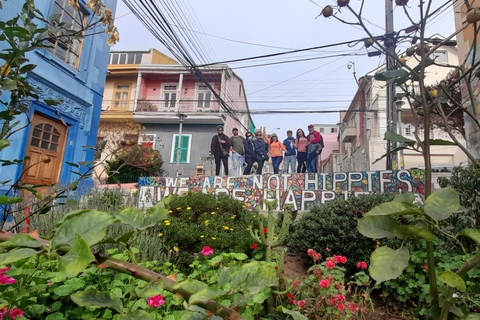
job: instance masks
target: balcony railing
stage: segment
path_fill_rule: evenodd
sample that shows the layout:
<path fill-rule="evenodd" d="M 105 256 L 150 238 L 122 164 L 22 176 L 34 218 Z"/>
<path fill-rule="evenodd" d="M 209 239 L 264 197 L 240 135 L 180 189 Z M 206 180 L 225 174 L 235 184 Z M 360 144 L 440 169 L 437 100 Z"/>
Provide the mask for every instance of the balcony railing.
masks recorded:
<path fill-rule="evenodd" d="M 102 105 L 102 111 L 107 112 L 113 112 L 120 111 L 118 112 L 125 111 L 134 111 L 134 100 L 103 100 Z"/>
<path fill-rule="evenodd" d="M 184 113 L 196 113 L 215 112 L 219 112 L 219 105 L 217 101 L 207 100 L 181 100 L 178 102 L 174 100 L 138 100 L 135 112 L 161 112 Z"/>

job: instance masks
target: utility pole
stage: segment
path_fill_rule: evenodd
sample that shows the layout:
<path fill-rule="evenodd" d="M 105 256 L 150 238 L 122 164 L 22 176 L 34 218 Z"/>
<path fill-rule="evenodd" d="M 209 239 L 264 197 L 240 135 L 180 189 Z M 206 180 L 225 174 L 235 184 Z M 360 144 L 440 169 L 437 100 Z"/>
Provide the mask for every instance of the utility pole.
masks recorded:
<path fill-rule="evenodd" d="M 395 38 L 393 18 L 393 0 L 385 0 L 385 19 L 386 27 L 385 40 L 384 44 L 387 52 L 386 63 L 386 67 L 387 71 L 393 69 L 395 62 L 394 56 L 396 55 L 395 50 Z M 395 84 L 387 81 L 386 98 L 387 103 L 386 108 L 386 113 L 387 129 L 396 133 L 396 114 L 394 105 L 395 89 Z M 397 159 L 396 154 L 390 154 L 386 158 L 386 169 L 388 170 L 397 169 Z M 394 149 L 395 147 L 391 141 L 387 141 L 387 153 Z"/>

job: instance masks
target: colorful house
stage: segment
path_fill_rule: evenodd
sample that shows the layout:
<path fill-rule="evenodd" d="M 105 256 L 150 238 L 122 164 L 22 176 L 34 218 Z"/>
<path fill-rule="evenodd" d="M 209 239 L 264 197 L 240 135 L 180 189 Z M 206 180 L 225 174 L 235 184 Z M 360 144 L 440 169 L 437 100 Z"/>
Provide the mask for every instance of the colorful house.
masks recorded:
<path fill-rule="evenodd" d="M 118 150 L 118 146 L 136 143 L 159 150 L 164 161 L 163 168 L 165 176 L 181 176 L 186 177 L 194 175 L 212 174 L 216 168 L 209 152 L 211 139 L 218 125 L 224 125 L 226 134 L 231 135 L 232 129 L 237 126 L 241 135 L 253 128 L 242 79 L 226 65 L 222 64 L 199 68 L 203 79 L 192 73 L 190 69 L 154 49 L 146 51 L 111 51 L 102 110 L 101 123 L 99 130 L 99 142 L 106 141 L 105 150 L 98 160 L 109 159 Z M 99 169 L 96 176 L 101 183 L 106 177 L 105 170 Z"/>
<path fill-rule="evenodd" d="M 1 180 L 9 182 L 1 186 L 1 192 L 5 194 L 13 183 L 19 181 L 23 183 L 52 185 L 53 184 L 67 185 L 79 177 L 71 171 L 87 172 L 87 166 L 73 167 L 67 163 L 93 162 L 94 150 L 86 147 L 95 145 L 100 117 L 101 106 L 110 48 L 106 45 L 107 37 L 101 24 L 86 30 L 82 28 L 88 19 L 98 19 L 86 6 L 86 0 L 79 1 L 80 8 L 77 13 L 67 0 L 43 0 L 34 2 L 38 10 L 47 18 L 55 13 L 57 22 L 65 22 L 73 30 L 82 35 L 70 41 L 63 41 L 58 38 L 50 38 L 49 47 L 38 49 L 28 54 L 29 63 L 37 67 L 28 73 L 27 80 L 38 92 L 41 99 L 29 101 L 28 111 L 15 119 L 19 121 L 17 128 L 24 127 L 9 138 L 12 145 L 2 151 L 1 158 L 6 160 L 27 159 L 25 164 L 16 166 L 0 167 Z M 0 20 L 5 21 L 17 15 L 25 2 L 24 0 L 11 0 L 2 2 L 3 8 L 0 12 Z M 117 0 L 104 0 L 103 2 L 114 14 Z M 60 99 L 61 103 L 52 107 L 45 103 L 45 99 Z M 81 189 L 90 187 L 91 181 L 86 180 Z M 8 45 L 4 42 L 0 42 L 0 50 L 5 50 Z M 5 91 L 2 100 L 8 97 Z M 38 20 L 38 26 L 42 27 L 42 22 Z"/>

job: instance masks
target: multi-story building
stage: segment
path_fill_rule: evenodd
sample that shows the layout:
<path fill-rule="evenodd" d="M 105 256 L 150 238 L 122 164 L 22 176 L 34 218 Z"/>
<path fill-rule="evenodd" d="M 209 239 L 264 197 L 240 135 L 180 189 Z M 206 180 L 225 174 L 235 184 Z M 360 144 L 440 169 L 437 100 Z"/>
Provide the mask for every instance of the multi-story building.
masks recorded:
<path fill-rule="evenodd" d="M 126 143 L 137 143 L 159 150 L 164 161 L 163 168 L 165 176 L 188 176 L 200 174 L 214 174 L 215 166 L 210 153 L 210 143 L 218 125 L 224 125 L 226 134 L 230 136 L 233 128 L 238 127 L 241 136 L 248 130 L 252 130 L 253 124 L 250 116 L 242 79 L 226 65 L 222 64 L 199 68 L 202 79 L 188 68 L 154 49 L 147 51 L 133 51 L 111 52 L 102 111 L 99 139 L 106 141 L 107 145 L 100 159 L 109 158 L 120 140 Z M 103 171 L 97 174 L 101 182 L 105 175 Z"/>
<path fill-rule="evenodd" d="M 374 75 L 385 70 L 385 65 L 372 71 L 360 79 L 357 91 L 348 109 L 343 115 L 340 125 L 339 140 L 339 163 L 336 167 L 343 171 L 357 171 L 380 170 L 386 169 L 386 158 L 379 160 L 387 151 L 384 135 L 387 130 L 386 109 L 386 93 L 385 82 L 376 81 Z M 441 47 L 434 54 L 435 62 L 440 65 L 432 65 L 427 68 L 425 85 L 432 85 L 442 80 L 447 76 L 451 69 L 441 65 L 454 65 L 458 64 L 456 49 L 451 47 Z M 456 146 L 444 145 L 444 146 L 431 146 L 432 160 L 432 167 L 437 168 L 449 168 L 467 161 L 466 155 Z M 410 106 L 399 98 L 396 105 L 401 111 L 396 113 L 401 115 L 397 124 L 401 126 L 402 135 L 414 140 L 414 129 L 412 113 Z M 405 151 L 400 159 L 400 167 L 407 168 L 425 168 L 422 155 L 413 151 Z M 431 138 L 449 140 L 449 136 L 439 128 L 432 129 Z M 413 67 L 419 63 L 414 57 L 407 58 L 406 64 Z M 424 136 L 420 128 L 416 134 Z M 462 136 L 458 136 L 459 141 L 465 142 Z M 397 93 L 402 91 L 398 88 Z"/>
<path fill-rule="evenodd" d="M 468 24 L 466 20 L 467 11 L 466 2 L 462 1 L 453 1 L 456 29 L 460 31 L 457 35 L 457 42 L 459 61 L 459 65 L 464 65 L 467 69 L 478 62 L 479 58 L 480 40 L 480 35 L 475 33 L 474 24 Z M 468 149 L 476 159 L 480 159 L 480 129 L 477 123 L 480 119 L 480 79 L 476 76 L 471 78 L 472 82 L 470 84 L 472 87 L 474 100 L 472 103 L 471 97 L 464 82 L 461 85 L 462 88 L 463 106 L 469 110 L 470 115 L 476 115 L 477 119 L 472 119 L 469 115 L 465 114 L 464 118 L 466 139 Z M 480 7 L 480 0 L 474 0 L 469 2 L 474 9 Z M 474 44 L 476 47 L 474 51 Z"/>
<path fill-rule="evenodd" d="M 48 39 L 48 46 L 37 49 L 27 53 L 28 63 L 37 66 L 27 74 L 27 82 L 38 91 L 39 99 L 31 99 L 25 112 L 15 117 L 19 124 L 13 129 L 24 128 L 9 137 L 11 146 L 2 150 L 2 160 L 26 159 L 24 164 L 16 166 L 0 167 L 1 180 L 9 182 L 0 186 L 1 192 L 5 192 L 16 182 L 38 185 L 51 185 L 55 184 L 66 185 L 79 177 L 71 171 L 86 172 L 86 167 L 81 164 L 93 161 L 95 151 L 86 147 L 95 145 L 100 117 L 101 105 L 110 49 L 107 45 L 107 37 L 99 22 L 91 29 L 84 30 L 88 22 L 95 22 L 98 18 L 95 13 L 88 9 L 84 0 L 79 1 L 79 10 L 75 10 L 68 0 L 44 0 L 35 2 L 36 8 L 47 18 L 55 14 L 55 21 L 65 24 L 65 28 L 70 27 L 72 32 L 77 32 L 78 37 L 67 40 L 53 36 Z M 0 12 L 0 21 L 6 21 L 19 14 L 25 1 L 20 0 L 2 1 L 3 8 Z M 104 4 L 114 13 L 116 6 L 116 0 L 103 0 Z M 4 53 L 8 46 L 6 41 L 0 41 L 0 48 Z M 9 99 L 8 91 L 2 89 L 2 99 Z M 54 106 L 48 104 L 49 99 L 62 101 Z M 39 20 L 35 23 L 41 29 L 45 23 Z M 70 166 L 69 163 L 80 163 L 79 168 Z M 86 184 L 80 189 L 87 188 L 92 184 L 85 180 Z"/>

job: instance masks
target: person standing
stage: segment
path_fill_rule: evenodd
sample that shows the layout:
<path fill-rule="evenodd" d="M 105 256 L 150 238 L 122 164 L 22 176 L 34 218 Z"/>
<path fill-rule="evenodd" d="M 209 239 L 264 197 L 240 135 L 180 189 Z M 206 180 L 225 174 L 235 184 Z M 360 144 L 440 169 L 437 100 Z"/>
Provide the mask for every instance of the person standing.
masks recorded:
<path fill-rule="evenodd" d="M 296 138 L 295 147 L 297 150 L 297 173 L 305 173 L 307 168 L 306 162 L 307 158 L 307 147 L 308 141 L 303 130 L 299 128 L 296 133 Z"/>
<path fill-rule="evenodd" d="M 288 138 L 284 139 L 283 144 L 286 148 L 284 162 L 284 173 L 294 173 L 295 171 L 296 156 L 295 145 L 295 138 L 291 135 L 293 134 L 291 130 L 287 130 L 287 137 Z"/>
<path fill-rule="evenodd" d="M 241 136 L 239 134 L 238 128 L 233 128 L 232 133 L 234 135 L 230 137 L 231 145 L 230 150 L 232 153 L 232 174 L 230 175 L 237 176 L 243 174 L 243 169 L 245 161 L 244 141 L 245 139 Z"/>
<path fill-rule="evenodd" d="M 269 145 L 270 150 L 270 154 L 272 158 L 272 163 L 274 174 L 278 174 L 279 172 L 279 167 L 283 159 L 282 150 L 286 152 L 286 149 L 284 145 L 278 140 L 278 136 L 274 133 L 272 133 L 270 139 L 267 135 L 265 129 L 263 132 L 265 140 L 266 140 Z"/>
<path fill-rule="evenodd" d="M 245 157 L 246 166 L 243 172 L 244 175 L 250 175 L 251 173 L 252 168 L 253 164 L 255 161 L 255 151 L 253 139 L 253 136 L 251 132 L 247 132 L 246 135 L 246 139 L 244 139 L 244 143 Z"/>
<path fill-rule="evenodd" d="M 229 151 L 231 146 L 231 142 L 228 136 L 223 133 L 223 125 L 219 125 L 217 128 L 217 135 L 213 136 L 211 142 L 211 155 L 213 155 L 215 160 L 216 170 L 216 176 L 220 176 L 220 171 L 221 163 L 223 163 L 224 169 L 224 173 L 227 177 L 228 173 L 228 163 Z"/>
<path fill-rule="evenodd" d="M 262 135 L 261 131 L 255 131 L 255 140 L 253 141 L 255 156 L 255 162 L 256 160 L 258 166 L 257 167 L 256 174 L 262 174 L 263 167 L 266 160 L 267 162 L 269 158 L 267 152 L 268 154 L 268 144 L 262 139 Z"/>
<path fill-rule="evenodd" d="M 308 142 L 307 145 L 307 171 L 310 173 L 317 173 L 317 157 L 321 154 L 323 147 L 323 138 L 320 133 L 315 130 L 313 124 L 309 124 L 308 129 L 309 133 L 307 137 Z"/>

